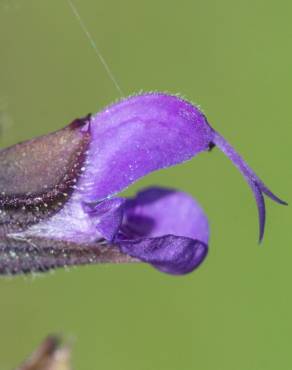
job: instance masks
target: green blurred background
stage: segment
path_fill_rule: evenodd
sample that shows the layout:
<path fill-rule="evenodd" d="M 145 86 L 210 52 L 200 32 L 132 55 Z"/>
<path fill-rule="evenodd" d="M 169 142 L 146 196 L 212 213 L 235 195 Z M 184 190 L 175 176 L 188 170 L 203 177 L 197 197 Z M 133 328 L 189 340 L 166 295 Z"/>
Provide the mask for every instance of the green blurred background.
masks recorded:
<path fill-rule="evenodd" d="M 184 277 L 167 276 L 146 265 L 92 266 L 59 271 L 40 277 L 19 277 L 0 280 L 0 370 L 13 369 L 49 333 L 61 333 L 74 341 L 74 369 L 79 370 L 190 370 L 287 370 L 292 368 L 291 269 L 291 209 L 267 202 L 267 227 L 263 246 L 257 245 L 258 231 L 257 212 L 251 192 L 238 172 L 217 149 L 183 165 L 155 173 L 132 186 L 126 194 L 132 194 L 140 187 L 153 184 L 177 187 L 190 193 L 200 201 L 210 218 L 211 234 L 210 253 L 205 263 L 196 272 Z M 183 94 L 202 107 L 213 126 L 231 142 L 272 189 L 289 202 L 292 182 L 292 171 L 290 150 L 292 129 L 291 114 L 292 52 L 292 1 L 229 0 L 147 1 L 75 0 L 75 4 L 126 95 L 142 90 L 160 90 Z M 74 118 L 96 111 L 118 98 L 118 94 L 85 37 L 65 0 L 0 0 L 0 107 L 1 147 L 60 128 Z"/>

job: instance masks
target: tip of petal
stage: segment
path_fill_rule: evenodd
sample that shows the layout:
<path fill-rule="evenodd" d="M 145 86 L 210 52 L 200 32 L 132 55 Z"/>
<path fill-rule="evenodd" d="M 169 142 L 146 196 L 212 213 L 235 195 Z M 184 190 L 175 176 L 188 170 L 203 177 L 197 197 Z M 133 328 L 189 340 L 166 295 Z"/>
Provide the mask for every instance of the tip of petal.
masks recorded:
<path fill-rule="evenodd" d="M 267 188 L 263 182 L 260 182 L 259 186 L 262 192 L 272 200 L 279 204 L 288 206 L 288 203 L 285 201 L 281 199 L 273 193 Z"/>
<path fill-rule="evenodd" d="M 264 236 L 265 226 L 266 215 L 265 206 L 265 201 L 262 193 L 260 187 L 259 189 L 258 185 L 250 181 L 249 180 L 249 184 L 254 194 L 256 201 L 258 210 L 259 222 L 259 245 L 262 241 Z"/>

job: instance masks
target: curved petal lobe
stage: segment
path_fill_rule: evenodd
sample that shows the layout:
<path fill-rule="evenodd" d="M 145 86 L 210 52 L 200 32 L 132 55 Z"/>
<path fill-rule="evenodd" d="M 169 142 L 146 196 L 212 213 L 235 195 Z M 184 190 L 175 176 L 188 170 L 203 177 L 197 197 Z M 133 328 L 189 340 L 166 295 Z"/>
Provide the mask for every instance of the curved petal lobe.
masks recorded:
<path fill-rule="evenodd" d="M 160 271 L 176 275 L 189 273 L 199 266 L 206 257 L 208 250 L 208 246 L 202 242 L 188 238 L 171 235 L 167 235 L 159 237 L 130 241 L 127 240 L 118 242 L 122 252 L 143 261 L 151 264 Z"/>
<path fill-rule="evenodd" d="M 150 263 L 157 268 L 162 271 L 174 274 L 184 274 L 193 270 L 203 261 L 207 254 L 208 249 L 209 229 L 207 217 L 198 203 L 185 193 L 169 189 L 165 189 L 156 187 L 147 189 L 138 193 L 137 197 L 126 201 L 125 205 L 124 218 L 123 224 L 120 232 L 114 242 L 120 246 L 122 252 L 146 262 Z"/>

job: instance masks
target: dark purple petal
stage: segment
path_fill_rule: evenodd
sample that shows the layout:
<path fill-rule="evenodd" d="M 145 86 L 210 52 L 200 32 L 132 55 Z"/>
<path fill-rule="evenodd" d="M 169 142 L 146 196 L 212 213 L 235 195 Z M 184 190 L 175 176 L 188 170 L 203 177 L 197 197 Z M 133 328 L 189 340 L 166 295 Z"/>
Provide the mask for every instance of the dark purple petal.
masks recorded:
<path fill-rule="evenodd" d="M 184 274 L 189 272 L 196 268 L 204 259 L 208 250 L 209 229 L 207 217 L 198 203 L 185 193 L 169 189 L 155 188 L 151 188 L 138 193 L 137 197 L 129 200 L 125 203 L 124 221 L 120 233 L 114 241 L 120 246 L 121 251 L 141 260 L 152 264 L 157 268 L 162 271 L 174 274 Z"/>
<path fill-rule="evenodd" d="M 122 252 L 136 258 L 149 263 L 161 271 L 164 272 L 176 275 L 185 274 L 190 272 L 200 265 L 206 256 L 208 251 L 208 246 L 202 242 L 188 238 L 173 236 L 175 235 L 167 235 L 159 237 L 130 241 L 120 241 L 119 245 Z"/>

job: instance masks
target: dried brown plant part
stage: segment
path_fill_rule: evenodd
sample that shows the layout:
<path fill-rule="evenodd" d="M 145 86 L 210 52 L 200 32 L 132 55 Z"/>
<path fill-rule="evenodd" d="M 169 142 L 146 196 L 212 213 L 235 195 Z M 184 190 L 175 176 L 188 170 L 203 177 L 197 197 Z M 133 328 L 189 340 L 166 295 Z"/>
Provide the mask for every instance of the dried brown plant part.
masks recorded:
<path fill-rule="evenodd" d="M 71 348 L 67 345 L 61 345 L 59 338 L 54 336 L 50 336 L 45 339 L 37 349 L 30 357 L 27 361 L 26 361 L 18 368 L 15 370 L 72 370 L 71 363 Z"/>

